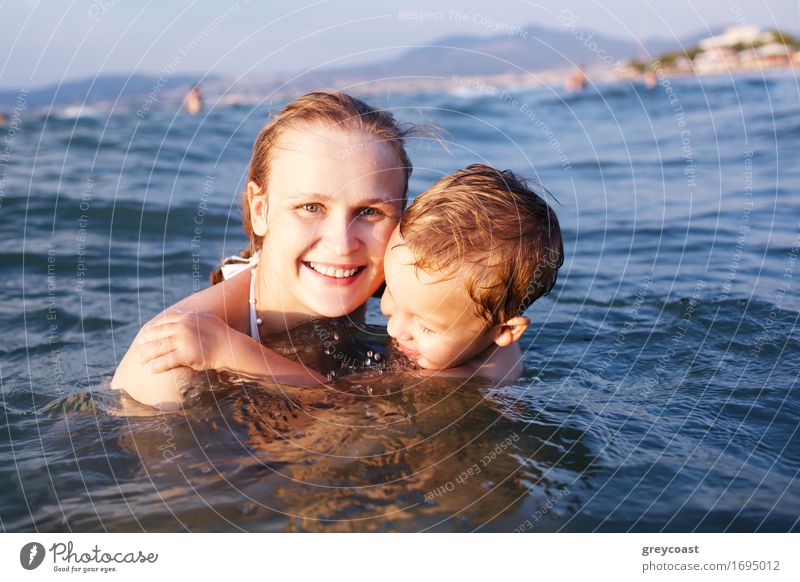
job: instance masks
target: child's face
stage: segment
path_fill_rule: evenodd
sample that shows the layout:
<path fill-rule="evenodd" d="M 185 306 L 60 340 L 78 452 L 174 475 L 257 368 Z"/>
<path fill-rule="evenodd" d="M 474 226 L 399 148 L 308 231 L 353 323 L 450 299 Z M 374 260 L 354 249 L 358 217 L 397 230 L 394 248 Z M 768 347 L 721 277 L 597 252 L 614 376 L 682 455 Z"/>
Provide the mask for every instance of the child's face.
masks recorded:
<path fill-rule="evenodd" d="M 391 146 L 365 134 L 339 130 L 320 124 L 304 124 L 285 130 L 278 138 L 266 187 L 266 197 L 252 181 L 247 192 L 252 195 L 251 210 L 254 232 L 264 237 L 259 295 L 285 313 L 337 317 L 353 312 L 369 298 L 383 281 L 383 263 L 386 244 L 399 218 L 406 177 Z"/>
<path fill-rule="evenodd" d="M 457 273 L 451 278 L 442 280 L 414 267 L 414 254 L 405 246 L 400 246 L 402 239 L 397 228 L 388 242 L 384 263 L 386 286 L 381 302 L 381 309 L 389 320 L 387 327 L 389 335 L 395 339 L 400 350 L 423 369 L 440 370 L 459 366 L 481 353 L 494 342 L 499 332 L 497 327 L 489 326 L 486 321 L 476 313 L 474 303 L 467 292 L 463 276 Z"/>

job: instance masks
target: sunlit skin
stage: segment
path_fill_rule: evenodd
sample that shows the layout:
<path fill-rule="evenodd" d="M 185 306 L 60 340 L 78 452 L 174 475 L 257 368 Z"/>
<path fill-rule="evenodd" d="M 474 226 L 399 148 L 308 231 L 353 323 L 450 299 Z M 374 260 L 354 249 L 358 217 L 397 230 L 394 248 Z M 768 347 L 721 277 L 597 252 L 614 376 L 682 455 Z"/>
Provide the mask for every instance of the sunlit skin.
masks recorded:
<path fill-rule="evenodd" d="M 253 231 L 264 239 L 256 276 L 256 311 L 262 321 L 260 332 L 267 335 L 288 330 L 316 316 L 337 317 L 355 313 L 382 284 L 385 246 L 400 217 L 405 186 L 405 172 L 393 147 L 369 135 L 351 130 L 342 131 L 312 122 L 284 129 L 277 141 L 268 178 L 263 184 L 249 183 L 246 192 L 250 206 Z M 182 300 L 144 326 L 118 368 L 111 385 L 125 390 L 142 403 L 173 409 L 182 400 L 179 389 L 191 379 L 191 370 L 226 369 L 297 385 L 316 385 L 324 380 L 318 373 L 270 351 L 249 336 L 249 271 Z"/>
<path fill-rule="evenodd" d="M 257 276 L 257 309 L 267 329 L 286 329 L 312 316 L 337 317 L 354 312 L 374 293 L 383 281 L 383 263 L 386 244 L 400 217 L 405 178 L 395 151 L 388 145 L 367 134 L 342 130 L 315 123 L 294 127 L 281 134 L 265 189 L 250 181 L 247 188 L 254 232 L 264 238 Z M 352 276 L 330 276 L 334 270 L 341 275 L 357 268 Z M 327 274 L 318 272 L 311 265 L 333 270 Z"/>
<path fill-rule="evenodd" d="M 384 264 L 386 288 L 381 301 L 381 309 L 388 319 L 387 330 L 401 351 L 421 368 L 428 370 L 442 370 L 456 368 L 472 362 L 480 366 L 488 349 L 494 346 L 506 347 L 517 341 L 529 324 L 529 320 L 522 316 L 515 317 L 501 325 L 490 325 L 476 310 L 474 302 L 467 292 L 463 276 L 464 269 L 455 269 L 453 273 L 428 273 L 414 266 L 414 255 L 403 243 L 398 227 L 393 233 L 387 246 Z"/>
<path fill-rule="evenodd" d="M 432 370 L 458 369 L 458 373 L 501 379 L 518 376 L 521 370 L 519 348 L 490 350 L 486 348 L 508 346 L 517 341 L 529 322 L 520 316 L 502 325 L 488 326 L 476 312 L 460 276 L 441 280 L 413 268 L 409 251 L 399 246 L 399 233 L 391 240 L 400 218 L 406 175 L 393 148 L 369 135 L 312 122 L 285 129 L 276 142 L 269 176 L 260 184 L 249 182 L 246 191 L 253 232 L 264 239 L 256 272 L 256 309 L 262 335 L 288 330 L 317 316 L 340 317 L 358 311 L 386 278 L 389 288 L 381 304 L 390 319 L 388 329 L 403 351 L 422 368 Z M 153 376 L 174 368 L 185 376 L 187 370 L 227 369 L 299 385 L 315 385 L 325 380 L 319 374 L 270 351 L 249 336 L 249 271 L 186 299 L 152 320 L 137 336 L 138 367 L 127 353 L 112 383 L 116 387 L 134 386 L 132 395 L 142 402 L 165 406 L 181 400 L 177 388 L 186 378 Z"/>

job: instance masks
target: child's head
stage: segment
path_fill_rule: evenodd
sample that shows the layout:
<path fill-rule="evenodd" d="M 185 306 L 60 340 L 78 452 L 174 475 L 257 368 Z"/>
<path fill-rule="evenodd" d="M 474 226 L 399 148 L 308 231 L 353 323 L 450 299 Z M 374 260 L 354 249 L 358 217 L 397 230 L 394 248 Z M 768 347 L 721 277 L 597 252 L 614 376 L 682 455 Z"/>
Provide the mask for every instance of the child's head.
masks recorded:
<path fill-rule="evenodd" d="M 260 280 L 261 289 L 272 286 L 270 300 L 275 309 L 330 317 L 343 315 L 359 307 L 376 290 L 383 280 L 383 259 L 386 243 L 403 210 L 411 165 L 404 147 L 406 132 L 399 127 L 390 113 L 372 107 L 343 93 L 309 93 L 292 101 L 262 129 L 254 145 L 247 188 L 242 204 L 243 227 L 249 239 L 249 247 L 244 256 L 260 251 L 266 270 Z"/>
<path fill-rule="evenodd" d="M 388 330 L 403 352 L 424 369 L 442 369 L 456 367 L 475 357 L 492 344 L 505 346 L 517 341 L 530 323 L 523 313 L 535 300 L 549 292 L 555 283 L 558 269 L 563 263 L 563 245 L 557 217 L 545 201 L 510 171 L 501 172 L 484 165 L 473 165 L 443 178 L 414 200 L 390 239 L 384 264 L 387 289 L 380 304 L 389 321 Z"/>

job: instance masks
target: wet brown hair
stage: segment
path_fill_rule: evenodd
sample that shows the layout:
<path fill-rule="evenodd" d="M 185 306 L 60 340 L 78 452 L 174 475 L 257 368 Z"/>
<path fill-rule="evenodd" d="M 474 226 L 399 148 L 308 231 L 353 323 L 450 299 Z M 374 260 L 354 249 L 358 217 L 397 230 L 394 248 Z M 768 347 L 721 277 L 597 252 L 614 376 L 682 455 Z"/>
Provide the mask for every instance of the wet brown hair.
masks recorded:
<path fill-rule="evenodd" d="M 501 324 L 522 313 L 538 298 L 549 293 L 555 284 L 558 270 L 563 264 L 563 243 L 559 224 L 555 213 L 529 183 L 507 170 L 502 172 L 483 164 L 475 164 L 442 178 L 413 201 L 400 221 L 400 234 L 415 258 L 415 266 L 434 276 L 441 275 L 443 279 L 463 271 L 468 293 L 475 303 L 476 313 L 491 325 Z"/>
<path fill-rule="evenodd" d="M 396 153 L 400 168 L 405 169 L 405 181 L 402 204 L 404 208 L 408 182 L 413 167 L 405 148 L 405 139 L 413 130 L 412 126 L 403 130 L 390 112 L 375 108 L 358 99 L 344 93 L 334 92 L 312 92 L 297 98 L 270 119 L 260 132 L 254 144 L 249 170 L 249 179 L 266 191 L 272 162 L 276 151 L 276 143 L 285 130 L 303 123 L 322 123 L 349 131 L 360 131 L 390 145 Z M 245 191 L 241 204 L 242 226 L 249 239 L 248 248 L 239 255 L 247 259 L 262 248 L 263 238 L 256 235 L 252 229 L 249 200 Z M 221 268 L 217 268 L 210 274 L 210 280 L 213 285 L 222 281 Z"/>

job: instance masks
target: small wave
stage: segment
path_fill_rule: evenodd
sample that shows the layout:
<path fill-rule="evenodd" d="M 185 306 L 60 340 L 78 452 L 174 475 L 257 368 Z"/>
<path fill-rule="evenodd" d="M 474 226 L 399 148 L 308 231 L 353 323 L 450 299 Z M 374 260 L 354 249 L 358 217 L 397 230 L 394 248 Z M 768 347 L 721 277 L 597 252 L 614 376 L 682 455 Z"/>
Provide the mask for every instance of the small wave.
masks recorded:
<path fill-rule="evenodd" d="M 82 118 L 100 118 L 109 116 L 111 112 L 97 107 L 82 105 L 68 105 L 68 106 L 53 108 L 48 111 L 44 118 L 53 118 L 65 120 L 72 120 Z"/>
<path fill-rule="evenodd" d="M 93 152 L 98 152 L 104 150 L 122 150 L 122 144 L 105 137 L 94 135 L 86 135 L 75 134 L 61 137 L 60 143 L 68 148 L 75 148 L 79 150 L 85 150 Z"/>
<path fill-rule="evenodd" d="M 87 415 L 96 416 L 102 414 L 116 415 L 121 410 L 119 393 L 111 390 L 94 391 L 77 389 L 79 390 L 68 395 L 54 399 L 39 409 L 39 414 L 49 418 L 58 419 L 66 415 Z"/>

